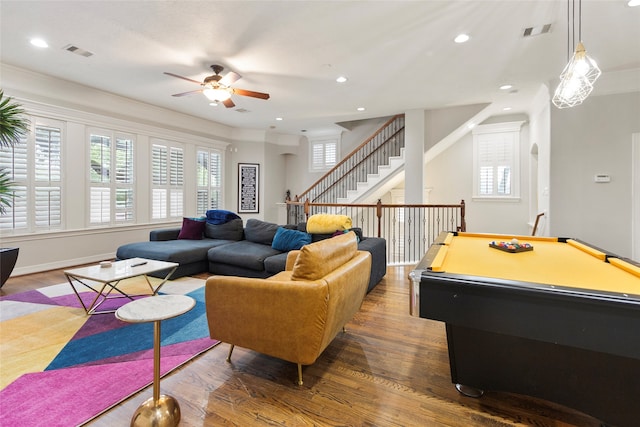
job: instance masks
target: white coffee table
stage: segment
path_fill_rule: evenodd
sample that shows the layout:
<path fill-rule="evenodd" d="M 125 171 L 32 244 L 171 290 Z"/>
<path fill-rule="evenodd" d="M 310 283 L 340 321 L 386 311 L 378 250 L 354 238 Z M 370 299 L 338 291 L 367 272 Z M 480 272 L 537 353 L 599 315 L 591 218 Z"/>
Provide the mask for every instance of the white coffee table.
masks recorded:
<path fill-rule="evenodd" d="M 161 333 L 161 321 L 178 316 L 187 312 L 195 306 L 195 299 L 185 295 L 158 295 L 129 302 L 116 311 L 115 316 L 122 321 L 133 323 L 154 322 L 154 363 L 153 396 L 141 404 L 133 415 L 130 426 L 177 426 L 181 417 L 179 404 L 174 397 L 167 395 L 160 395 L 160 355 Z"/>
<path fill-rule="evenodd" d="M 144 277 L 150 289 L 150 295 L 156 295 L 180 264 L 169 262 L 159 261 L 141 258 L 133 258 L 125 260 L 113 262 L 107 268 L 97 265 L 66 270 L 64 272 L 73 290 L 81 304 L 87 314 L 95 314 L 114 313 L 115 309 L 96 311 L 108 299 L 126 298 L 132 300 L 135 295 L 129 295 L 117 286 L 123 280 L 140 276 Z M 147 276 L 148 274 L 168 269 L 169 271 L 160 284 L 154 287 Z M 89 305 L 85 304 L 80 295 L 79 289 L 87 288 L 96 293 L 95 297 Z"/>

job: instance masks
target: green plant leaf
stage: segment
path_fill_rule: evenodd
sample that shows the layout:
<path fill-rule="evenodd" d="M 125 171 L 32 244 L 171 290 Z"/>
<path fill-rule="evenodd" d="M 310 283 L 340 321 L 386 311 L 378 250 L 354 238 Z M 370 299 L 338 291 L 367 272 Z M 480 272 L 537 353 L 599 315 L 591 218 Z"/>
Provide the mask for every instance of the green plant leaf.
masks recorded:
<path fill-rule="evenodd" d="M 21 136 L 29 131 L 29 120 L 24 117 L 25 112 L 22 107 L 18 104 L 10 97 L 5 97 L 3 90 L 0 89 L 0 147 L 9 147 L 19 143 Z"/>
<path fill-rule="evenodd" d="M 13 183 L 10 177 L 10 171 L 5 168 L 0 168 L 0 216 L 6 213 L 7 208 L 11 207 L 13 202 L 14 197 L 13 190 Z"/>

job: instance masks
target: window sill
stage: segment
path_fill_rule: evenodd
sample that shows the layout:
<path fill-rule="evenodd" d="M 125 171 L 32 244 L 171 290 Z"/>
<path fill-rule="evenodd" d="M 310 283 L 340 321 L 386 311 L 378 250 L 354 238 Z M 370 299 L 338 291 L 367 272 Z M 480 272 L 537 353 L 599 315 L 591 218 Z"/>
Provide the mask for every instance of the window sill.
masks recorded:
<path fill-rule="evenodd" d="M 484 197 L 474 196 L 473 198 L 472 196 L 472 201 L 477 202 L 499 202 L 506 203 L 518 203 L 521 201 L 520 197 Z"/>

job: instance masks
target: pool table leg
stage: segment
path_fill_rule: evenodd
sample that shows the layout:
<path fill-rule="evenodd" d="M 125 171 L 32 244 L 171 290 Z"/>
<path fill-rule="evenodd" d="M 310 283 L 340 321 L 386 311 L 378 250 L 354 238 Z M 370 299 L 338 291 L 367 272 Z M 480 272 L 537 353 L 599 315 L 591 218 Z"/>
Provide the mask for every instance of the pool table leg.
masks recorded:
<path fill-rule="evenodd" d="M 479 398 L 483 396 L 484 392 L 484 390 L 469 386 L 458 383 L 456 383 L 455 386 L 458 392 L 465 396 L 475 398 Z"/>

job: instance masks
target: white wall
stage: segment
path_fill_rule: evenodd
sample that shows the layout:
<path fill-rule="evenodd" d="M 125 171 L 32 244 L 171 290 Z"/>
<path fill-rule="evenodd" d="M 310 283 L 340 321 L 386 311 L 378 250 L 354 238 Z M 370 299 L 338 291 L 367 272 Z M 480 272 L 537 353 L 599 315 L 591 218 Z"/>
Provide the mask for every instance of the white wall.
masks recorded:
<path fill-rule="evenodd" d="M 568 109 L 551 108 L 551 175 L 550 208 L 552 212 L 551 234 L 577 238 L 622 256 L 631 257 L 632 149 L 632 134 L 640 131 L 640 92 L 589 97 L 582 105 Z M 610 183 L 594 183 L 594 174 L 608 174 L 611 178 Z"/>
<path fill-rule="evenodd" d="M 552 220 L 549 203 L 550 181 L 550 113 L 551 106 L 548 86 L 541 85 L 532 102 L 529 110 L 530 124 L 530 142 L 528 152 L 531 175 L 529 201 L 529 217 L 532 228 L 535 217 L 538 213 L 543 213 L 536 235 L 549 235 L 549 227 Z M 534 148 L 537 154 L 531 153 Z"/>
<path fill-rule="evenodd" d="M 528 158 L 529 146 L 529 126 L 525 123 L 522 127 L 520 133 L 520 149 L 521 157 L 520 166 L 521 176 L 519 201 L 490 201 L 473 199 L 473 138 L 471 131 L 467 134 L 457 143 L 448 148 L 428 163 L 426 167 L 425 179 L 426 185 L 430 190 L 429 197 L 429 204 L 454 204 L 459 203 L 461 199 L 465 199 L 466 211 L 467 231 L 472 232 L 497 233 L 527 235 L 531 232 L 528 225 L 529 217 L 529 162 Z M 506 122 L 527 119 L 521 115 L 511 115 L 492 117 L 482 124 Z"/>

